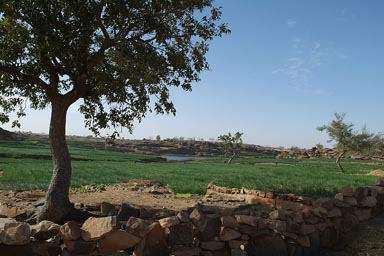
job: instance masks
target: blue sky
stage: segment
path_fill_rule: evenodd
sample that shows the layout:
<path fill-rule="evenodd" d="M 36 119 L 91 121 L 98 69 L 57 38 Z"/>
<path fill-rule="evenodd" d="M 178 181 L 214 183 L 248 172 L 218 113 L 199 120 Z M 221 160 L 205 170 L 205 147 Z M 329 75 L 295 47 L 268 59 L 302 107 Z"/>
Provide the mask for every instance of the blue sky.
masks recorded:
<path fill-rule="evenodd" d="M 159 135 L 163 138 L 183 137 L 188 138 L 214 138 L 228 132 L 244 132 L 244 142 L 258 145 L 311 147 L 318 143 L 326 144 L 327 136 L 317 131 L 315 128 L 331 121 L 334 112 L 347 112 L 346 121 L 354 123 L 360 129 L 365 123 L 372 133 L 384 131 L 384 120 L 382 116 L 384 88 L 384 1 L 378 0 L 324 0 L 320 1 L 302 0 L 219 0 L 215 3 L 222 6 L 223 20 L 228 23 L 232 34 L 212 41 L 208 58 L 212 70 L 201 74 L 202 81 L 195 85 L 192 92 L 185 92 L 180 89 L 172 89 L 171 94 L 177 109 L 177 117 L 149 114 L 140 124 L 136 124 L 133 134 L 123 131 L 122 136 L 126 138 L 147 138 Z M 31 112 L 22 121 L 22 131 L 48 132 L 49 112 Z M 70 109 L 66 133 L 84 135 L 92 133 L 83 128 L 83 121 L 75 106 Z"/>

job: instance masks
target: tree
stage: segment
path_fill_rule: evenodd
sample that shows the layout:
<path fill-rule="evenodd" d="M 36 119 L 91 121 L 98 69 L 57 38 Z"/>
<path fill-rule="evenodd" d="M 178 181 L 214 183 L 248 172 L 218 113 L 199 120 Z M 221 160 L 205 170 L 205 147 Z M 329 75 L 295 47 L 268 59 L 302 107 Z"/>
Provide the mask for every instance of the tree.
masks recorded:
<path fill-rule="evenodd" d="M 380 135 L 376 135 L 368 131 L 364 126 L 360 132 L 353 130 L 354 125 L 351 123 L 348 124 L 344 122 L 345 113 L 341 114 L 335 113 L 335 119 L 328 124 L 317 128 L 320 131 L 325 131 L 330 138 L 328 142 L 336 142 L 336 149 L 338 154 L 336 159 L 336 163 L 341 173 L 345 173 L 344 169 L 340 163 L 340 160 L 344 157 L 347 152 L 356 153 L 365 153 L 373 148 L 380 143 L 382 139 Z"/>
<path fill-rule="evenodd" d="M 218 137 L 218 141 L 221 142 L 221 146 L 225 155 L 230 156 L 228 161 L 227 162 L 228 166 L 232 161 L 238 154 L 242 144 L 242 140 L 241 137 L 244 133 L 237 132 L 233 135 L 230 133 L 223 135 L 222 135 Z"/>
<path fill-rule="evenodd" d="M 209 68 L 205 55 L 213 38 L 230 32 L 225 24 L 220 23 L 221 15 L 220 8 L 213 6 L 213 0 L 197 0 L 183 1 L 177 0 L 115 1 L 111 0 L 47 1 L 23 1 L 9 0 L 0 2 L 0 122 L 10 122 L 10 113 L 15 112 L 19 118 L 25 114 L 25 105 L 29 103 L 31 108 L 38 109 L 51 108 L 51 116 L 49 134 L 53 166 L 52 178 L 48 189 L 44 206 L 39 217 L 58 222 L 70 214 L 73 208 L 68 196 L 72 171 L 70 157 L 65 134 L 67 110 L 74 103 L 81 100 L 79 111 L 85 116 L 85 126 L 98 135 L 100 129 L 127 127 L 131 132 L 134 119 L 140 121 L 148 111 L 176 114 L 176 110 L 169 96 L 169 87 L 180 87 L 188 92 L 192 89 L 191 84 L 199 80 L 199 73 Z M 13 120 L 13 126 L 20 126 L 19 120 Z"/>

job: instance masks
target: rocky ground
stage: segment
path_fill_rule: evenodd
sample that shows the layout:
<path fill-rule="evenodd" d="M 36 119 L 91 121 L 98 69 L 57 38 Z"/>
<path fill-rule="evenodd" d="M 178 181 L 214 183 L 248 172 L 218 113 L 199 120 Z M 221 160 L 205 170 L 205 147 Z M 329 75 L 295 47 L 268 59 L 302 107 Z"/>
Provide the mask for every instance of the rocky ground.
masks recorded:
<path fill-rule="evenodd" d="M 242 197 L 230 196 L 226 197 L 222 195 L 208 195 L 204 197 L 192 197 L 184 198 L 178 197 L 170 191 L 168 187 L 157 181 L 151 181 L 134 180 L 125 184 L 110 186 L 97 187 L 93 186 L 86 186 L 71 192 L 70 198 L 72 202 L 79 207 L 90 208 L 94 205 L 106 202 L 118 205 L 125 202 L 137 207 L 148 207 L 160 209 L 168 209 L 177 211 L 191 207 L 198 203 L 226 207 L 231 207 L 245 205 L 246 201 Z M 350 255 L 357 256 L 370 255 L 384 255 L 384 240 L 382 235 L 384 234 L 384 215 L 382 214 L 356 226 L 349 232 L 344 235 L 343 240 L 335 249 L 322 252 L 321 256 L 345 256 Z M 44 199 L 45 192 L 38 190 L 36 191 L 0 191 L 0 215 L 5 215 L 4 211 L 8 211 L 7 215 L 12 214 L 17 218 L 23 218 L 27 212 L 33 208 L 42 204 Z M 267 213 L 269 209 L 260 209 L 260 214 Z M 7 207 L 2 206 L 7 205 Z"/>
<path fill-rule="evenodd" d="M 189 208 L 194 206 L 198 203 L 203 203 L 216 206 L 231 207 L 246 204 L 244 199 L 216 197 L 217 198 L 208 197 L 205 199 L 201 196 L 189 196 L 181 197 L 177 196 L 165 185 L 158 181 L 150 180 L 132 180 L 128 183 L 108 186 L 99 186 L 87 185 L 70 192 L 70 200 L 77 208 L 92 209 L 96 205 L 105 202 L 116 205 L 124 203 L 140 208 L 144 208 L 167 209 L 177 211 Z M 22 220 L 26 216 L 25 212 L 31 211 L 35 208 L 43 204 L 45 192 L 40 190 L 32 191 L 0 191 L 0 216 L 7 216 Z"/>

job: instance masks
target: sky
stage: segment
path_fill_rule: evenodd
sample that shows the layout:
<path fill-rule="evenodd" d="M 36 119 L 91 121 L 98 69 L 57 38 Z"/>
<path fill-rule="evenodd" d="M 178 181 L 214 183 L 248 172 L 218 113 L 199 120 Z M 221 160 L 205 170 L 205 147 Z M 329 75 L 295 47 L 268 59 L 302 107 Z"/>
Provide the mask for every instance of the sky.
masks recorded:
<path fill-rule="evenodd" d="M 155 138 L 158 134 L 162 139 L 180 137 L 210 140 L 227 133 L 243 132 L 243 141 L 247 143 L 268 146 L 301 147 L 309 148 L 318 143 L 328 146 L 327 135 L 316 130 L 316 127 L 329 123 L 333 118 L 333 113 L 346 113 L 346 122 L 352 122 L 358 130 L 365 124 L 373 133 L 384 132 L 384 119 L 382 115 L 384 90 L 384 1 L 380 0 L 234 0 L 216 0 L 215 5 L 222 5 L 222 20 L 227 23 L 232 33 L 212 41 L 207 57 L 211 70 L 202 73 L 200 82 L 194 85 L 191 93 L 178 88 L 171 90 L 171 97 L 177 109 L 177 116 L 149 114 L 141 123 L 136 123 L 132 134 L 123 129 L 121 136 L 128 139 Z M 45 111 L 29 111 L 22 121 L 21 131 L 48 133 L 49 121 L 49 110 Z M 93 133 L 84 128 L 84 122 L 76 104 L 69 109 L 67 128 L 67 135 L 89 135 Z M 5 125 L 5 129 L 11 129 L 9 125 Z"/>

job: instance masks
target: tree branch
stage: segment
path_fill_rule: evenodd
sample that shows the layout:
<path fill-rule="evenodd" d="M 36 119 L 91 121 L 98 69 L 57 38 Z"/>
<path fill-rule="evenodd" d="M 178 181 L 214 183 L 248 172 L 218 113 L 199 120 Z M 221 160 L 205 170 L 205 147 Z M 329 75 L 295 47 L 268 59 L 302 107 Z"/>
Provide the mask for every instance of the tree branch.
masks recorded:
<path fill-rule="evenodd" d="M 104 7 L 104 1 L 101 1 L 100 4 L 97 9 L 96 18 L 100 27 L 101 30 L 103 34 L 106 39 L 111 40 L 110 37 L 110 36 L 105 27 L 101 19 L 101 15 Z"/>
<path fill-rule="evenodd" d="M 37 85 L 44 89 L 47 93 L 51 90 L 50 86 L 45 82 L 43 80 L 36 76 L 30 75 L 25 74 L 20 71 L 15 67 L 4 66 L 0 66 L 0 73 L 4 73 L 15 76 L 28 83 L 36 84 Z"/>
<path fill-rule="evenodd" d="M 41 49 L 40 53 L 40 57 L 43 68 L 48 72 L 50 79 L 50 86 L 46 89 L 45 89 L 47 93 L 49 96 L 53 96 L 54 93 L 58 93 L 59 76 L 57 71 L 56 70 L 56 69 L 47 56 L 47 54 L 43 51 Z"/>
<path fill-rule="evenodd" d="M 101 0 L 100 4 L 97 9 L 96 16 L 97 21 L 100 28 L 103 34 L 104 38 L 104 40 L 99 50 L 90 58 L 89 59 L 87 65 L 87 76 L 90 76 L 93 72 L 94 67 L 101 63 L 104 59 L 106 50 L 113 46 L 116 42 L 116 39 L 111 39 L 111 38 L 105 26 L 102 21 L 101 17 L 105 2 Z"/>
<path fill-rule="evenodd" d="M 60 75 L 64 75 L 65 74 L 71 77 L 72 75 L 73 77 L 73 73 L 72 70 L 65 66 L 60 62 L 62 62 L 59 58 L 59 62 L 56 58 L 52 58 L 52 62 L 53 62 L 55 68 Z"/>
<path fill-rule="evenodd" d="M 108 48 L 112 47 L 116 42 L 112 39 L 111 39 L 109 34 L 104 24 L 103 23 L 101 18 L 105 2 L 101 1 L 95 13 L 98 25 L 104 37 L 104 41 L 103 41 L 99 50 L 87 60 L 86 69 L 85 73 L 79 75 L 75 77 L 73 74 L 68 74 L 72 79 L 73 83 L 73 89 L 65 94 L 65 98 L 66 97 L 70 104 L 81 98 L 85 97 L 87 94 L 86 82 L 88 78 L 92 76 L 95 67 L 104 61 L 105 57 L 105 53 Z"/>

